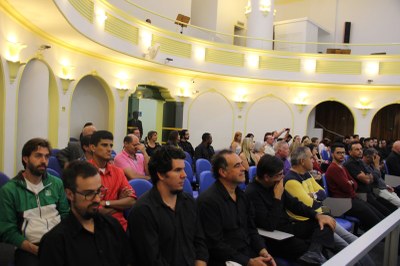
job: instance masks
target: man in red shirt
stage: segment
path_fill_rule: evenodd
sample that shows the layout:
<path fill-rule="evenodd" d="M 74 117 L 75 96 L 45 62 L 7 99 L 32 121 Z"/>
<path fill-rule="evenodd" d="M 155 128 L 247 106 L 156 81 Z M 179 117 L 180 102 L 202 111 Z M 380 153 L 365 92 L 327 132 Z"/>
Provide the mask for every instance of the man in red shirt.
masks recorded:
<path fill-rule="evenodd" d="M 111 132 L 103 130 L 94 133 L 91 138 L 90 148 L 93 154 L 93 159 L 88 161 L 97 167 L 102 180 L 102 184 L 107 190 L 106 194 L 100 202 L 101 207 L 99 213 L 111 215 L 119 221 L 124 229 L 126 230 L 127 226 L 127 222 L 123 214 L 123 211 L 132 207 L 136 200 L 136 194 L 129 184 L 124 174 L 123 170 L 109 163 L 111 159 L 111 153 L 113 145 L 113 136 Z"/>
<path fill-rule="evenodd" d="M 357 197 L 356 192 L 358 185 L 355 179 L 351 176 L 346 168 L 342 165 L 345 157 L 345 149 L 343 143 L 336 143 L 331 146 L 332 157 L 333 155 L 333 161 L 328 168 L 325 175 L 327 180 L 330 195 L 333 197 L 342 198 L 352 198 L 352 208 L 344 214 L 358 218 L 365 229 L 369 229 L 381 221 L 385 217 L 375 208 L 369 203 Z"/>

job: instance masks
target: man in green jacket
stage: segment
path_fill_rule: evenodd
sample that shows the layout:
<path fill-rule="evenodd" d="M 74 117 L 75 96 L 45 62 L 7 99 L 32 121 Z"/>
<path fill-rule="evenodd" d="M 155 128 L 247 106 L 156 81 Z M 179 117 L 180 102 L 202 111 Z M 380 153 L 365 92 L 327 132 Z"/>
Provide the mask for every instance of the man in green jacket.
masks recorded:
<path fill-rule="evenodd" d="M 0 241 L 12 244 L 17 247 L 15 254 L 15 266 L 23 265 L 25 266 L 38 265 L 38 245 L 43 235 L 60 222 L 69 212 L 69 206 L 65 194 L 62 181 L 46 172 L 49 157 L 51 152 L 51 148 L 50 144 L 47 140 L 39 138 L 35 138 L 28 141 L 24 146 L 22 150 L 22 162 L 25 170 L 18 173 L 18 175 L 5 184 L 0 190 Z"/>

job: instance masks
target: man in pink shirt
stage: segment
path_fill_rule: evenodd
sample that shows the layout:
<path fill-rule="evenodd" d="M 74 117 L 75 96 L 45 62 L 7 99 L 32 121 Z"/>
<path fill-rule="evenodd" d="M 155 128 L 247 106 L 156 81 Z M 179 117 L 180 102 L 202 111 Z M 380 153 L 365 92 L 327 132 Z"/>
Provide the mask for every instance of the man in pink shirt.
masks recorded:
<path fill-rule="evenodd" d="M 123 149 L 120 153 L 115 156 L 114 161 L 114 165 L 122 169 L 123 169 L 125 175 L 129 180 L 137 178 L 140 178 L 149 180 L 148 165 L 149 157 L 147 153 L 144 145 L 140 143 L 138 137 L 133 134 L 128 134 L 124 139 L 124 144 Z"/>
<path fill-rule="evenodd" d="M 124 229 L 126 230 L 127 226 L 127 222 L 123 215 L 123 211 L 132 207 L 136 200 L 136 194 L 129 184 L 125 176 L 123 171 L 119 168 L 109 163 L 111 159 L 111 153 L 113 145 L 113 133 L 103 130 L 94 133 L 91 138 L 90 148 L 93 153 L 93 159 L 88 161 L 91 163 L 97 168 L 101 177 L 102 184 L 107 190 L 107 191 L 104 197 L 100 202 L 101 208 L 99 209 L 99 213 L 111 215 L 118 220 Z"/>

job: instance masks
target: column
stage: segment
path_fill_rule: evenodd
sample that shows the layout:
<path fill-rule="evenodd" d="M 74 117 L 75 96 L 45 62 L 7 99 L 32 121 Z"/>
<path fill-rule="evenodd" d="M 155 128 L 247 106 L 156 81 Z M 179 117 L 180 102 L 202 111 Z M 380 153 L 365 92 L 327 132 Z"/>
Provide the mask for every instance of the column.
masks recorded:
<path fill-rule="evenodd" d="M 259 40 L 247 39 L 247 47 L 269 50 L 272 50 L 272 42 L 266 40 L 272 40 L 273 38 L 274 0 L 248 0 L 251 5 L 251 9 L 247 14 L 247 37 L 259 38 L 264 40 Z"/>

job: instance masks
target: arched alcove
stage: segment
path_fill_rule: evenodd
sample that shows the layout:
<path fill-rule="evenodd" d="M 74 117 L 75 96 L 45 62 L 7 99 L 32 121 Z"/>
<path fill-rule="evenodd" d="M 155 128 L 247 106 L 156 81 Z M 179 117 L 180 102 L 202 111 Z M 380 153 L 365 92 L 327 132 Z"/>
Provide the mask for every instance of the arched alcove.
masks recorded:
<path fill-rule="evenodd" d="M 372 121 L 371 126 L 371 131 L 370 136 L 377 137 L 378 139 L 393 140 L 398 140 L 400 137 L 400 104 L 391 104 L 380 109 L 375 115 Z"/>
<path fill-rule="evenodd" d="M 93 122 L 98 130 L 108 130 L 113 131 L 114 111 L 114 100 L 111 92 L 106 82 L 97 76 L 88 75 L 80 79 L 74 89 L 71 100 L 70 119 L 70 138 L 79 138 L 83 125 L 88 122 Z"/>
<path fill-rule="evenodd" d="M 2 62 L 0 59 L 0 171 L 4 172 L 4 148 L 5 128 L 5 86 L 4 71 Z"/>
<path fill-rule="evenodd" d="M 244 134 L 245 135 L 250 132 L 254 134 L 255 140 L 259 141 L 263 141 L 264 135 L 267 132 L 271 132 L 275 130 L 280 130 L 283 128 L 293 128 L 293 114 L 291 110 L 287 104 L 282 100 L 276 97 L 270 95 L 259 99 L 252 104 L 249 109 L 246 115 L 246 126 Z"/>
<path fill-rule="evenodd" d="M 49 90 L 50 84 L 50 72 L 48 66 L 43 62 L 37 59 L 33 59 L 27 63 L 23 71 L 19 85 L 17 100 L 17 132 L 16 161 L 17 171 L 23 167 L 21 161 L 21 150 L 26 141 L 35 137 L 49 138 L 49 114 L 51 113 L 50 106 Z M 57 131 L 58 126 L 53 129 Z"/>
<path fill-rule="evenodd" d="M 323 138 L 327 137 L 333 141 L 336 138 L 354 134 L 354 117 L 352 113 L 348 107 L 341 103 L 336 101 L 325 101 L 318 104 L 310 113 L 308 118 L 307 133 L 309 135 Z M 320 136 L 312 133 L 314 133 L 316 129 L 322 130 L 322 134 Z M 310 131 L 310 129 L 314 129 L 314 131 Z"/>
<path fill-rule="evenodd" d="M 191 135 L 190 140 L 193 146 L 196 147 L 201 141 L 201 137 L 203 133 L 207 132 L 211 133 L 213 140 L 213 146 L 215 150 L 229 147 L 233 130 L 234 121 L 233 116 L 233 108 L 229 101 L 221 94 L 213 90 L 211 90 L 202 94 L 195 98 L 189 108 L 188 115 L 188 121 L 187 125 Z"/>

